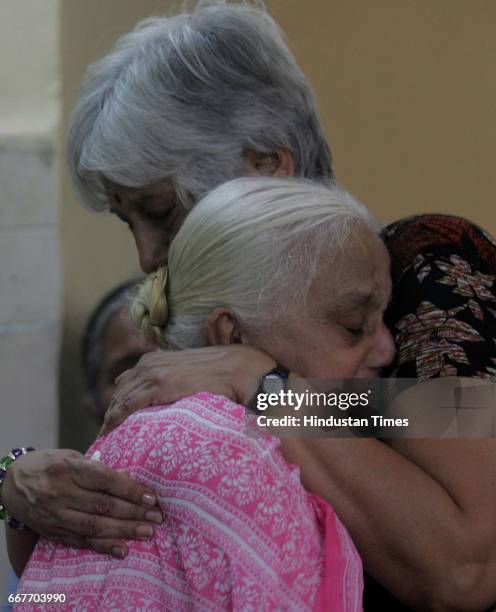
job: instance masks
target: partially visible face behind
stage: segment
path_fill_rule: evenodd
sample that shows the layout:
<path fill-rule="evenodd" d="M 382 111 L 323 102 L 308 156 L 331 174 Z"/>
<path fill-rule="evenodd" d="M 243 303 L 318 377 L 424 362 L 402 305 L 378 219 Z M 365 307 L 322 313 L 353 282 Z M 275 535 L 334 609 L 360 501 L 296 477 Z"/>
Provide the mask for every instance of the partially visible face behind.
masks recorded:
<path fill-rule="evenodd" d="M 162 181 L 150 187 L 132 188 L 121 186 L 104 178 L 103 183 L 111 212 L 128 225 L 133 234 L 138 252 L 141 270 L 148 274 L 167 263 L 170 245 L 174 236 L 179 229 L 187 214 L 187 210 L 178 201 L 169 181 Z M 243 158 L 242 176 L 256 175 L 288 177 L 294 175 L 294 163 L 292 155 L 286 150 L 277 149 L 277 153 L 272 155 L 261 155 L 246 151 Z"/>
<path fill-rule="evenodd" d="M 103 417 L 115 390 L 115 379 L 125 371 L 133 367 L 144 354 L 157 348 L 143 339 L 135 324 L 131 321 L 127 312 L 127 308 L 123 308 L 114 314 L 104 329 L 101 345 L 102 356 L 101 367 L 97 384 L 98 405 L 98 413 Z"/>
<path fill-rule="evenodd" d="M 392 336 L 383 321 L 383 315 L 390 298 L 391 288 L 388 253 L 381 239 L 363 226 L 356 230 L 353 246 L 334 260 L 330 265 L 324 262 L 311 287 L 305 311 L 300 307 L 292 307 L 288 314 L 281 317 L 279 332 L 264 339 L 254 339 L 254 344 L 263 349 L 284 366 L 306 378 L 371 378 L 380 376 L 380 369 L 388 365 L 394 356 L 394 346 Z"/>
<path fill-rule="evenodd" d="M 168 251 L 173 238 L 183 221 L 187 213 L 186 209 L 178 203 L 174 192 L 167 181 L 162 182 L 147 188 L 132 188 L 119 186 L 109 181 L 104 180 L 104 185 L 110 207 L 110 211 L 128 225 L 134 237 L 138 252 L 141 270 L 148 274 L 167 263 Z"/>

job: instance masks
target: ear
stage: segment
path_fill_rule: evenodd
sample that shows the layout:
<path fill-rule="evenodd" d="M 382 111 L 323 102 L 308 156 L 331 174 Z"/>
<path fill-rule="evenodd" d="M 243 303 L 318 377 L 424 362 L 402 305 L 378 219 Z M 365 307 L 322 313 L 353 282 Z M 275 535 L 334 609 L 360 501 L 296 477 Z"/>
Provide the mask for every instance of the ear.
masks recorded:
<path fill-rule="evenodd" d="M 234 344 L 243 342 L 243 336 L 238 322 L 233 313 L 229 310 L 221 308 L 215 308 L 210 314 L 205 324 L 206 337 L 209 345 L 213 346 Z"/>
<path fill-rule="evenodd" d="M 273 153 L 268 154 L 260 153 L 256 153 L 248 148 L 243 154 L 243 176 L 258 175 L 280 177 L 290 177 L 294 176 L 295 169 L 293 155 L 286 149 L 278 149 Z"/>

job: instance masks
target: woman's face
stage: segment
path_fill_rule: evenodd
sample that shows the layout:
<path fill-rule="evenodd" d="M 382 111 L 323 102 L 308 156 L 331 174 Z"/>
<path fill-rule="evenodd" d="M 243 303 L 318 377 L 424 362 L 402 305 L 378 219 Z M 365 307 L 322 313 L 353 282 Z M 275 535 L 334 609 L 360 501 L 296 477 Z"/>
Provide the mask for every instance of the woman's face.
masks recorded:
<path fill-rule="evenodd" d="M 306 378 L 372 378 L 380 375 L 380 370 L 391 362 L 394 355 L 394 345 L 392 337 L 383 320 L 383 315 L 390 298 L 391 286 L 389 267 L 389 256 L 383 243 L 377 235 L 362 227 L 354 235 L 354 244 L 330 264 L 323 263 L 311 287 L 305 308 L 292 306 L 288 314 L 282 316 L 278 331 L 266 338 L 256 340 L 254 344 L 263 349 L 282 365 Z"/>
<path fill-rule="evenodd" d="M 148 188 L 132 188 L 119 186 L 109 181 L 104 181 L 104 185 L 110 207 L 110 212 L 114 214 L 127 224 L 133 235 L 138 252 L 141 270 L 146 273 L 150 273 L 167 263 L 168 251 L 173 238 L 183 221 L 187 213 L 186 209 L 178 203 L 174 192 L 167 182 L 162 182 Z"/>
<path fill-rule="evenodd" d="M 173 238 L 179 229 L 187 214 L 187 210 L 178 202 L 174 191 L 167 180 L 150 187 L 135 188 L 123 187 L 104 178 L 103 183 L 110 208 L 110 212 L 126 223 L 133 234 L 138 252 L 141 270 L 148 274 L 167 263 L 168 253 Z M 288 150 L 277 149 L 276 155 L 262 155 L 246 151 L 243 157 L 243 175 L 294 176 L 294 161 Z"/>

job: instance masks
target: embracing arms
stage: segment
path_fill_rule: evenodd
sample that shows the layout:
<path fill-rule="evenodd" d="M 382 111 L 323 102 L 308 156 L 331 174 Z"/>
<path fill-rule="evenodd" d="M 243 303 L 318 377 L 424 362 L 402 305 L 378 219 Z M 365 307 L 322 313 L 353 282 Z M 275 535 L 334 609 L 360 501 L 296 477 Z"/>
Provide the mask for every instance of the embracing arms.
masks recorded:
<path fill-rule="evenodd" d="M 403 602 L 420 610 L 482 610 L 496 603 L 496 451 L 493 440 L 402 440 L 388 446 L 374 439 L 293 439 L 284 441 L 282 449 L 287 460 L 300 465 L 304 484 L 330 502 L 350 532 L 364 560 L 366 569 Z M 207 385 L 209 390 L 243 402 L 245 383 L 275 366 L 270 358 L 248 347 L 237 346 L 175 353 L 153 353 L 145 356 L 135 370 L 125 374 L 119 382 L 116 398 L 107 421 L 107 428 L 123 419 L 134 410 L 155 404 L 170 403 Z M 90 466 L 79 465 L 79 474 Z"/>
<path fill-rule="evenodd" d="M 2 490 L 2 499 L 11 514 L 35 532 L 18 532 L 7 526 L 9 558 L 16 573 L 21 574 L 39 535 L 71 546 L 91 548 L 98 552 L 122 556 L 127 555 L 127 545 L 123 540 L 153 536 L 153 525 L 160 523 L 162 519 L 154 492 L 129 478 L 126 474 L 117 472 L 102 464 L 85 458 L 78 452 L 71 450 L 43 450 L 30 453 L 9 466 Z M 273 361 L 268 357 L 248 347 L 226 351 L 221 347 L 212 351 L 206 350 L 188 352 L 186 362 L 179 354 L 153 353 L 143 358 L 135 370 L 143 383 L 137 385 L 133 377 L 130 382 L 134 393 L 132 406 L 126 402 L 113 402 L 118 409 L 110 411 L 107 420 L 114 427 L 134 410 L 161 403 L 167 403 L 197 391 L 210 389 L 243 403 L 247 378 L 255 380 L 261 369 L 272 368 Z M 186 365 L 176 377 L 163 372 L 163 357 L 180 357 Z M 164 388 L 176 394 L 174 398 L 163 401 Z M 247 368 L 242 367 L 247 356 L 251 357 Z M 237 380 L 237 386 L 230 381 Z M 259 357 L 254 361 L 253 354 Z"/>
<path fill-rule="evenodd" d="M 495 440 L 398 440 L 390 447 L 374 439 L 322 439 L 283 440 L 283 452 L 286 459 L 301 466 L 303 484 L 330 502 L 349 530 L 362 556 L 367 570 L 402 601 L 420 610 L 485 610 L 496 602 L 496 447 Z"/>
<path fill-rule="evenodd" d="M 47 450 L 33 452 L 18 459 L 9 466 L 2 488 L 2 500 L 13 516 L 31 528 L 35 533 L 18 531 L 6 526 L 9 555 L 12 565 L 17 574 L 22 573 L 39 534 L 71 546 L 92 548 L 98 552 L 124 556 L 128 551 L 124 540 L 144 536 L 153 537 L 153 524 L 161 523 L 161 517 L 153 491 L 130 479 L 126 474 L 115 471 L 100 463 L 86 459 L 78 452 L 70 450 Z"/>
<path fill-rule="evenodd" d="M 304 484 L 330 502 L 349 530 L 363 558 L 367 571 L 406 604 L 421 610 L 482 610 L 496 603 L 496 445 L 493 440 L 398 440 L 390 446 L 373 439 L 285 439 L 281 448 L 287 460 L 300 466 Z M 123 375 L 119 382 L 116 399 L 107 419 L 107 428 L 117 423 L 135 409 L 154 403 L 169 403 L 196 390 L 195 383 L 208 384 L 210 389 L 243 402 L 243 383 L 273 368 L 274 362 L 247 346 L 209 348 L 202 363 L 202 350 L 179 353 L 153 353 L 146 356 L 137 368 Z M 257 373 L 255 359 L 262 359 Z"/>

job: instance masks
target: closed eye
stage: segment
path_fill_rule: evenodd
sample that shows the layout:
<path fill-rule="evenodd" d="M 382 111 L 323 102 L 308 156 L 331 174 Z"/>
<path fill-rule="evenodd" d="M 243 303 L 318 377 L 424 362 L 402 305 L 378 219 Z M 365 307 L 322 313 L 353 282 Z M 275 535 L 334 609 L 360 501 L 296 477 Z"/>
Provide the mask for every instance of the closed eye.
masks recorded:
<path fill-rule="evenodd" d="M 359 338 L 364 335 L 364 331 L 363 327 L 356 328 L 348 327 L 344 327 L 343 325 L 344 330 L 355 338 Z"/>
<path fill-rule="evenodd" d="M 174 215 L 179 206 L 179 203 L 175 194 L 170 194 L 167 198 L 158 200 L 154 199 L 151 200 L 145 204 L 144 202 L 140 204 L 139 208 L 144 217 L 152 221 L 166 225 Z"/>
<path fill-rule="evenodd" d="M 164 211 L 145 212 L 144 215 L 150 224 L 160 227 L 170 233 L 173 231 L 174 222 L 175 214 L 175 210 L 174 206 L 173 206 Z"/>
<path fill-rule="evenodd" d="M 174 208 L 170 208 L 165 211 L 161 211 L 147 212 L 145 214 L 146 217 L 152 220 L 164 220 L 170 217 L 171 214 Z"/>

